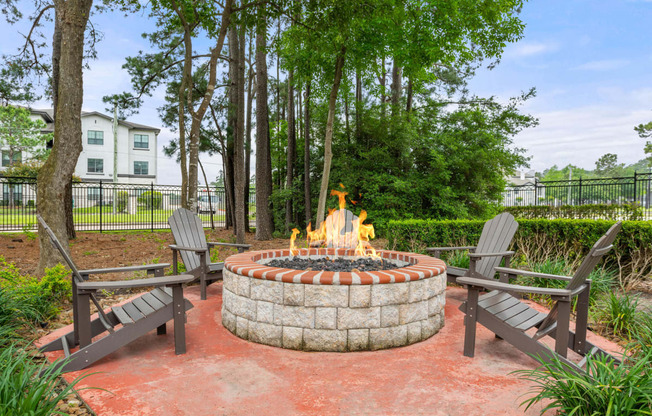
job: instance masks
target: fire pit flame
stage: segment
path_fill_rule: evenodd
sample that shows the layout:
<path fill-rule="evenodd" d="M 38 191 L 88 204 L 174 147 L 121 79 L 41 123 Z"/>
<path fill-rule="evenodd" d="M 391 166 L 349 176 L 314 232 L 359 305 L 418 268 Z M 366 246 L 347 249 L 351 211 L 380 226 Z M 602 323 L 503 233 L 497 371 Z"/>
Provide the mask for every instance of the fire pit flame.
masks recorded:
<path fill-rule="evenodd" d="M 306 235 L 308 247 L 325 247 L 348 248 L 355 248 L 355 255 L 377 258 L 381 258 L 370 244 L 369 240 L 375 238 L 375 233 L 373 225 L 364 223 L 368 213 L 364 210 L 361 211 L 359 217 L 355 218 L 351 212 L 346 209 L 346 201 L 345 197 L 349 193 L 344 191 L 332 190 L 330 195 L 339 197 L 339 210 L 330 209 L 328 217 L 323 221 L 318 229 L 313 230 L 310 223 L 306 230 Z M 290 245 L 290 252 L 292 256 L 299 254 L 299 248 L 296 247 L 295 242 L 299 230 L 295 228 L 292 233 Z M 341 183 L 340 187 L 345 188 Z"/>

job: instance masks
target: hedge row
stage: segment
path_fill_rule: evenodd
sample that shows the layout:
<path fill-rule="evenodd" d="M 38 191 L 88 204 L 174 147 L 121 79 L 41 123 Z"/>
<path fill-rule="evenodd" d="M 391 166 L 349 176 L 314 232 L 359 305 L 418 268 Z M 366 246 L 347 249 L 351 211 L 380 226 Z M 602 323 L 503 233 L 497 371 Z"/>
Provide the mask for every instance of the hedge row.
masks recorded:
<path fill-rule="evenodd" d="M 521 206 L 505 207 L 504 211 L 510 213 L 518 218 L 529 219 L 594 219 L 635 221 L 642 220 L 644 213 L 642 207 L 636 204 L 624 204 L 620 205 L 612 204 L 587 204 L 585 205 L 575 206 L 571 205 L 555 206 L 542 205 L 536 206 Z"/>
<path fill-rule="evenodd" d="M 584 256 L 592 246 L 608 229 L 615 222 L 603 220 L 576 220 L 558 219 L 554 220 L 538 219 L 518 219 L 519 228 L 512 244 L 517 253 L 528 257 L 549 256 L 578 259 Z M 388 241 L 390 249 L 414 252 L 424 252 L 426 247 L 441 246 L 473 245 L 477 243 L 485 221 L 475 220 L 405 220 L 403 221 L 391 221 L 388 226 Z M 605 265 L 619 270 L 619 277 L 622 284 L 627 286 L 634 285 L 643 280 L 652 280 L 652 221 L 626 221 L 614 244 L 615 248 L 605 258 Z"/>

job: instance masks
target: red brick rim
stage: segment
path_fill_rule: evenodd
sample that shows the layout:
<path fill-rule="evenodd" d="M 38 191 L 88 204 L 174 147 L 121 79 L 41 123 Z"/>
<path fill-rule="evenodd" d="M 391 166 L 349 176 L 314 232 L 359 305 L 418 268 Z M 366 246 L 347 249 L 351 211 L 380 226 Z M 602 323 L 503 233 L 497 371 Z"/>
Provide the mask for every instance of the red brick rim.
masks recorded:
<path fill-rule="evenodd" d="M 406 267 L 390 270 L 366 272 L 345 272 L 309 271 L 272 267 L 257 262 L 261 260 L 273 258 L 290 256 L 290 249 L 277 250 L 255 251 L 232 255 L 226 259 L 224 268 L 239 275 L 265 280 L 278 281 L 288 283 L 320 284 L 325 285 L 363 285 L 406 282 L 429 278 L 446 272 L 446 264 L 439 259 L 420 254 L 394 251 L 380 250 L 376 252 L 385 259 L 396 260 L 411 263 Z M 301 249 L 300 255 L 336 255 L 353 256 L 355 250 L 349 249 L 319 248 L 321 249 Z"/>

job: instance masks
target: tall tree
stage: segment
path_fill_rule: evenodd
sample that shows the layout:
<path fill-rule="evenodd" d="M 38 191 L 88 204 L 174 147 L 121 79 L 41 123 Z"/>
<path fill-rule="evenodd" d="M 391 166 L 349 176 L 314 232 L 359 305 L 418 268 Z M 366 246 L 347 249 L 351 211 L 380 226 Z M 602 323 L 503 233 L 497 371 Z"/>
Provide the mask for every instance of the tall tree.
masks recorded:
<path fill-rule="evenodd" d="M 0 147 L 6 149 L 3 153 L 3 158 L 7 157 L 9 166 L 15 163 L 21 163 L 26 161 L 25 154 L 28 151 L 32 156 L 43 151 L 45 147 L 45 143 L 52 138 L 50 134 L 44 135 L 40 132 L 45 126 L 44 121 L 31 119 L 29 110 L 23 108 L 11 106 L 0 106 Z"/>
<path fill-rule="evenodd" d="M 60 202 L 66 198 L 66 187 L 70 184 L 77 160 L 82 149 L 81 113 L 83 98 L 83 80 L 82 69 L 84 53 L 84 36 L 93 0 L 55 0 L 55 46 L 53 63 L 56 67 L 53 72 L 53 80 L 55 100 L 55 121 L 53 147 L 50 156 L 39 171 L 37 191 L 37 210 L 68 250 L 65 206 Z M 45 232 L 39 230 L 40 253 L 39 257 L 38 272 L 42 273 L 46 267 L 52 267 L 61 259 L 56 249 L 52 247 Z"/>
<path fill-rule="evenodd" d="M 273 230 L 273 222 L 269 199 L 272 192 L 272 176 L 268 100 L 267 41 L 267 19 L 265 5 L 259 4 L 257 12 L 256 39 L 256 182 L 256 240 L 271 240 Z"/>
<path fill-rule="evenodd" d="M 291 192 L 293 187 L 294 173 L 294 166 L 296 162 L 296 135 L 294 99 L 294 81 L 293 72 L 291 69 L 288 74 L 287 87 L 287 146 L 286 173 L 286 191 Z M 293 199 L 290 193 L 286 199 L 285 210 L 285 233 L 289 232 L 293 216 Z"/>

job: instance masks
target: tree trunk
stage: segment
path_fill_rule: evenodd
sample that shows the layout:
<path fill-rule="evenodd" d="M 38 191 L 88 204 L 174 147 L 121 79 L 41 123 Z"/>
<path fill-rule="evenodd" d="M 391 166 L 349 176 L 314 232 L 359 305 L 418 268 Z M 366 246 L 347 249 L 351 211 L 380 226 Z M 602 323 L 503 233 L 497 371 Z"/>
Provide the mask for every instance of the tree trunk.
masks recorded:
<path fill-rule="evenodd" d="M 355 111 L 355 121 L 356 125 L 355 129 L 356 139 L 359 140 L 361 133 L 361 120 L 362 98 L 362 87 L 361 78 L 359 70 L 356 70 L 356 88 Z"/>
<path fill-rule="evenodd" d="M 73 195 L 72 180 L 72 176 L 71 176 L 66 186 L 65 193 L 65 197 L 64 204 L 65 202 L 66 220 L 66 231 L 69 239 L 73 239 L 76 238 L 76 233 L 74 224 L 73 209 Z"/>
<path fill-rule="evenodd" d="M 272 192 L 272 175 L 268 105 L 268 100 L 266 40 L 267 28 L 263 5 L 259 5 L 256 39 L 256 130 L 256 214 L 256 240 L 272 240 L 273 224 L 272 215 L 269 203 L 269 199 Z"/>
<path fill-rule="evenodd" d="M 316 223 L 316 227 L 319 227 L 324 219 L 326 203 L 328 192 L 330 170 L 332 159 L 332 143 L 333 129 L 336 107 L 336 102 L 339 88 L 341 81 L 343 68 L 345 59 L 346 47 L 343 45 L 336 58 L 335 67 L 334 79 L 329 98 L 328 111 L 324 145 L 324 164 L 318 204 Z"/>
<path fill-rule="evenodd" d="M 413 100 L 413 82 L 411 78 L 408 79 L 407 94 L 407 99 L 406 110 L 407 120 L 409 123 L 410 119 L 410 114 L 412 110 Z"/>
<path fill-rule="evenodd" d="M 306 224 L 310 223 L 312 218 L 311 205 L 311 196 L 310 173 L 310 97 L 311 81 L 308 81 L 306 88 L 304 102 L 305 100 L 304 135 L 304 196 L 305 214 Z"/>
<path fill-rule="evenodd" d="M 220 31 L 218 37 L 215 47 L 211 51 L 209 63 L 209 73 L 206 91 L 197 110 L 194 109 L 192 103 L 192 75 L 186 86 L 187 90 L 188 104 L 188 109 L 192 117 L 191 127 L 189 137 L 188 184 L 188 206 L 191 211 L 196 211 L 197 207 L 197 198 L 199 178 L 198 177 L 198 165 L 200 133 L 202 121 L 212 99 L 217 81 L 216 74 L 218 64 L 218 60 L 221 54 L 226 36 L 227 30 L 230 25 L 230 21 L 232 0 L 226 0 L 222 15 Z M 184 63 L 184 68 L 187 60 L 191 59 L 190 66 L 192 69 L 192 49 L 190 56 L 186 53 Z"/>
<path fill-rule="evenodd" d="M 186 49 L 182 75 L 182 80 L 179 87 L 178 96 L 179 100 L 178 105 L 179 143 L 181 178 L 181 206 L 187 209 L 190 208 L 188 198 L 188 173 L 186 143 L 186 123 L 185 119 L 186 97 L 186 92 L 192 82 L 192 41 L 190 29 L 186 28 L 184 32 L 184 44 Z"/>
<path fill-rule="evenodd" d="M 350 146 L 351 142 L 350 128 L 349 117 L 349 113 L 348 94 L 348 90 L 346 95 L 345 93 L 344 96 L 344 100 L 345 122 L 345 131 L 347 139 L 347 142 Z"/>
<path fill-rule="evenodd" d="M 400 112 L 400 104 L 402 92 L 402 68 L 395 63 L 394 61 L 392 69 L 391 99 L 392 109 L 392 116 L 397 116 Z"/>
<path fill-rule="evenodd" d="M 239 244 L 245 244 L 245 214 L 244 207 L 245 203 L 244 198 L 245 174 L 244 147 L 244 123 L 245 119 L 244 96 L 244 75 L 245 71 L 244 52 L 244 46 L 245 40 L 244 27 L 240 27 L 240 32 L 237 37 L 238 39 L 235 44 L 235 53 L 238 57 L 236 82 L 237 96 L 236 133 L 234 136 L 234 178 L 236 241 Z"/>
<path fill-rule="evenodd" d="M 71 178 L 82 147 L 81 114 L 83 98 L 83 78 L 82 69 L 84 50 L 84 34 L 93 0 L 55 0 L 56 19 L 60 22 L 61 31 L 59 59 L 56 97 L 58 102 L 55 117 L 54 141 L 51 153 L 38 175 L 37 196 L 37 206 L 38 212 L 50 227 L 61 242 L 65 250 L 69 250 L 68 238 L 66 230 L 66 217 L 65 204 L 60 202 L 66 198 L 66 188 Z M 37 274 L 42 275 L 46 267 L 52 267 L 61 260 L 61 256 L 52 245 L 43 229 L 39 225 L 39 240 L 40 250 Z"/>
<path fill-rule="evenodd" d="M 228 97 L 229 101 L 228 114 L 227 145 L 229 157 L 228 161 L 229 181 L 229 196 L 231 219 L 231 223 L 234 235 L 237 234 L 237 229 L 238 225 L 236 219 L 237 201 L 236 197 L 237 189 L 236 171 L 237 171 L 236 153 L 238 130 L 238 104 L 239 100 L 238 95 L 239 91 L 238 84 L 238 75 L 239 71 L 238 66 L 239 57 L 237 28 L 234 26 L 229 28 L 228 32 L 229 40 L 229 80 L 230 78 Z"/>
<path fill-rule="evenodd" d="M 385 65 L 385 60 L 383 57 L 382 62 L 382 72 L 380 78 L 379 76 L 379 81 L 381 88 L 381 118 L 385 119 L 386 113 L 386 92 L 385 88 L 386 84 L 386 77 L 387 73 Z"/>
<path fill-rule="evenodd" d="M 293 70 L 289 70 L 287 82 L 288 83 L 287 112 L 287 132 L 288 130 L 287 145 L 286 174 L 286 190 L 291 191 L 293 186 L 293 170 L 296 160 L 296 135 L 295 124 L 294 101 Z M 289 232 L 293 216 L 292 213 L 293 203 L 292 196 L 288 195 L 285 206 L 285 233 Z"/>
<path fill-rule="evenodd" d="M 203 165 L 199 159 L 198 160 L 199 166 L 202 172 L 206 188 L 208 200 L 211 229 L 213 230 L 215 229 L 214 220 L 214 216 L 213 212 L 214 210 L 212 202 L 210 187 Z"/>
<path fill-rule="evenodd" d="M 248 73 L 247 96 L 247 112 L 246 121 L 245 144 L 245 186 L 244 190 L 245 210 L 245 231 L 250 233 L 249 211 L 250 189 L 250 177 L 251 155 L 251 141 L 252 119 L 253 91 L 253 78 L 254 76 L 252 60 L 253 56 L 251 41 L 251 36 L 250 38 L 249 46 L 250 64 Z"/>

